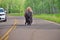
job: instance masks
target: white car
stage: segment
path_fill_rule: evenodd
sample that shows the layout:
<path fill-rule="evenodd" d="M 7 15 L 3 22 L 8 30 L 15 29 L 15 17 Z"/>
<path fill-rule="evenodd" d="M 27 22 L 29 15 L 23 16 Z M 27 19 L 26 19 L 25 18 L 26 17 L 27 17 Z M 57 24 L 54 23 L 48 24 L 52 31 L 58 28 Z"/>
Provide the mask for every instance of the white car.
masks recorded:
<path fill-rule="evenodd" d="M 3 22 L 7 21 L 6 12 L 3 8 L 0 8 L 0 21 L 4 21 Z"/>

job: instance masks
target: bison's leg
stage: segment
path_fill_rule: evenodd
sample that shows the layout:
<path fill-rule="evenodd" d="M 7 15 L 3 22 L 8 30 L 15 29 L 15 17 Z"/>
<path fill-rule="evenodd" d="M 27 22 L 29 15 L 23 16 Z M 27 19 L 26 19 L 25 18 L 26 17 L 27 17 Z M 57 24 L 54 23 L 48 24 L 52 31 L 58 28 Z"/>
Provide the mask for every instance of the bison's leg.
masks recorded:
<path fill-rule="evenodd" d="M 26 21 L 25 24 L 26 26 Z"/>
<path fill-rule="evenodd" d="M 25 17 L 25 25 L 28 25 L 28 19 L 29 18 Z"/>

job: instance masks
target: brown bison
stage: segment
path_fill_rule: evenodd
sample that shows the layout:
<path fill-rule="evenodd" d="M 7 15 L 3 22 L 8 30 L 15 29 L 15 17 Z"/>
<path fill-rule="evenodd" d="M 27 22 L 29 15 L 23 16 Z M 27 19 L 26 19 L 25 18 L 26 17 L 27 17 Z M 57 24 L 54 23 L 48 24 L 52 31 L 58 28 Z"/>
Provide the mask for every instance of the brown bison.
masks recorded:
<path fill-rule="evenodd" d="M 28 24 L 26 25 L 31 25 L 32 21 L 32 9 L 29 7 L 28 7 L 25 12 L 25 25 Z"/>

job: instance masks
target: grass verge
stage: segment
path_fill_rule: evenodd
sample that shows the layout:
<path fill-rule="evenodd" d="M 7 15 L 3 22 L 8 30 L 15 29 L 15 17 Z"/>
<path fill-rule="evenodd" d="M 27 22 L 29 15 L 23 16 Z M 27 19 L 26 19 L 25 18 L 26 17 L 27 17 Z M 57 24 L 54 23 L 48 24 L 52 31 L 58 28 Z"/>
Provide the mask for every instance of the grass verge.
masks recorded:
<path fill-rule="evenodd" d="M 33 16 L 36 18 L 39 18 L 47 20 L 52 21 L 59 23 L 60 23 L 60 14 L 38 14 L 40 15 L 37 14 Z"/>
<path fill-rule="evenodd" d="M 25 14 L 21 13 L 10 13 L 6 15 L 10 16 L 23 16 Z"/>

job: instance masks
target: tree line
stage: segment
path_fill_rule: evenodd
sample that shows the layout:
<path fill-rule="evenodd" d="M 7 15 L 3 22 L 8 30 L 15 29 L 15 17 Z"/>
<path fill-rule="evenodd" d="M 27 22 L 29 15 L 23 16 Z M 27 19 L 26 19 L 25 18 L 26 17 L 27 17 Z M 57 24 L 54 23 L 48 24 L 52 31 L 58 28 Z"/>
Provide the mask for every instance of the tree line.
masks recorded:
<path fill-rule="evenodd" d="M 35 14 L 47 13 L 51 14 L 60 13 L 60 0 L 0 0 L 0 7 L 2 7 L 8 11 L 8 13 L 23 13 L 28 6 L 30 6 Z"/>

